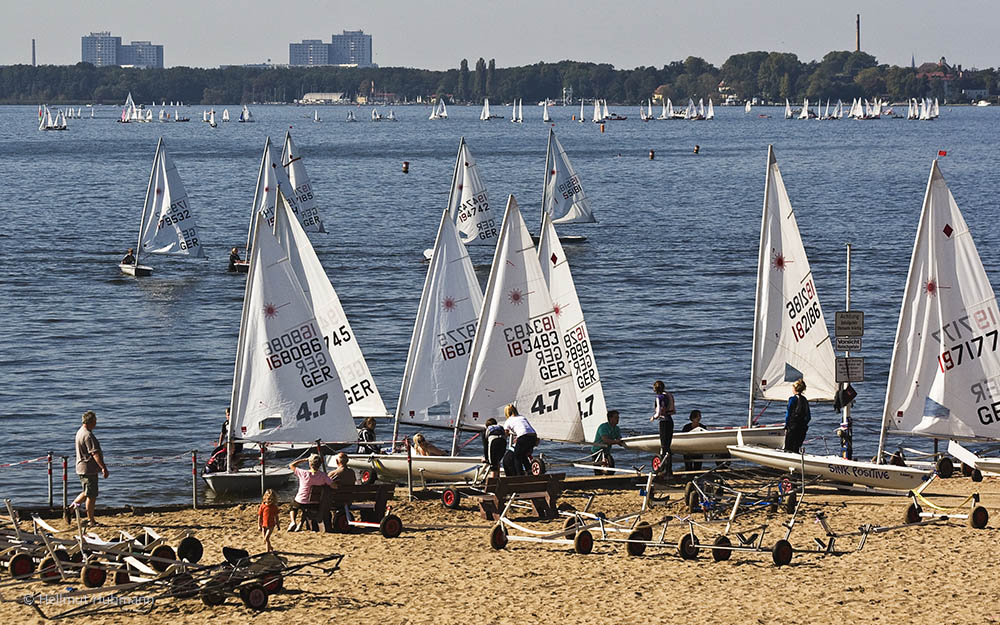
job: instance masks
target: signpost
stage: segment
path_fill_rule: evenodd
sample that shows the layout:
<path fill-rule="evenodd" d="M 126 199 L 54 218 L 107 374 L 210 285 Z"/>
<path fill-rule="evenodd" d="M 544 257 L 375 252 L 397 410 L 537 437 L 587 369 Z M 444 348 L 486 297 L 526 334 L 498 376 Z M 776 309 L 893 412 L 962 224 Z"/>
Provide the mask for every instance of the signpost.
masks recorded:
<path fill-rule="evenodd" d="M 863 311 L 837 311 L 835 314 L 835 335 L 838 337 L 859 337 L 863 336 L 864 326 L 864 315 Z"/>
<path fill-rule="evenodd" d="M 836 383 L 860 382 L 864 381 L 864 357 L 837 357 L 835 371 L 836 379 Z"/>
<path fill-rule="evenodd" d="M 835 348 L 839 351 L 860 351 L 862 348 L 862 341 L 861 337 L 836 336 L 835 339 Z"/>

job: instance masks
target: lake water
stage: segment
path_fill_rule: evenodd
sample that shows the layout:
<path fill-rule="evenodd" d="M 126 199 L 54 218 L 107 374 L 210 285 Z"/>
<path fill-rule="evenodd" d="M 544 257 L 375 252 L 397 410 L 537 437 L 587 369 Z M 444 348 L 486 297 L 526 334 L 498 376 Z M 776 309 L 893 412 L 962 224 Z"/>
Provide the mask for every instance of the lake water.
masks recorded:
<path fill-rule="evenodd" d="M 459 138 L 465 135 L 496 207 L 514 193 L 531 228 L 538 218 L 547 131 L 539 106 L 525 111 L 525 124 L 478 121 L 479 107 L 452 107 L 447 121 L 428 121 L 428 107 L 397 107 L 398 123 L 344 123 L 348 107 L 320 107 L 321 123 L 312 123 L 313 108 L 259 106 L 254 124 L 220 123 L 216 130 L 200 122 L 202 108 L 183 108 L 191 123 L 117 124 L 117 107 L 96 107 L 97 119 L 71 120 L 68 132 L 38 132 L 35 107 L 0 107 L 0 171 L 5 219 L 0 220 L 0 426 L 0 464 L 45 455 L 70 455 L 70 497 L 79 490 L 72 468 L 73 438 L 82 412 L 92 408 L 113 476 L 101 484 L 101 504 L 178 502 L 190 499 L 190 449 L 205 456 L 215 442 L 229 398 L 245 278 L 225 272 L 228 248 L 244 245 L 261 150 L 268 134 L 279 145 L 289 127 L 304 159 L 329 233 L 311 237 L 349 317 L 386 404 L 393 411 L 426 269 L 420 252 L 431 246 L 448 193 Z M 853 244 L 852 309 L 865 311 L 866 382 L 856 384 L 856 450 L 859 457 L 874 454 L 898 310 L 930 164 L 940 149 L 949 152 L 940 165 L 970 227 L 992 282 L 1000 277 L 997 198 L 1000 192 L 997 108 L 945 108 L 934 122 L 782 120 L 780 109 L 717 108 L 714 122 L 642 122 L 631 108 L 626 122 L 572 123 L 577 107 L 554 107 L 555 129 L 583 181 L 599 224 L 560 228 L 590 239 L 567 250 L 594 345 L 609 407 L 620 409 L 624 431 L 651 434 L 651 382 L 661 378 L 676 395 L 679 428 L 690 408 L 700 408 L 708 426 L 742 424 L 746 419 L 756 260 L 768 144 L 774 144 L 832 334 L 833 312 L 844 308 L 846 243 Z M 210 260 L 148 258 L 157 272 L 143 281 L 122 276 L 116 265 L 127 247 L 134 247 L 155 144 L 161 135 L 185 183 Z M 47 495 L 44 462 L 0 469 L 0 493 L 20 504 L 43 504 Z M 835 450 L 838 415 L 826 406 L 813 411 L 811 451 Z M 551 461 L 582 456 L 577 448 L 545 443 L 539 448 Z M 484 285 L 493 251 L 471 250 Z M 649 459 L 618 450 L 618 465 L 648 464 Z M 763 408 L 762 423 L 781 422 L 783 406 Z M 392 430 L 387 420 L 379 425 L 380 439 Z M 430 433 L 443 446 L 451 435 Z"/>

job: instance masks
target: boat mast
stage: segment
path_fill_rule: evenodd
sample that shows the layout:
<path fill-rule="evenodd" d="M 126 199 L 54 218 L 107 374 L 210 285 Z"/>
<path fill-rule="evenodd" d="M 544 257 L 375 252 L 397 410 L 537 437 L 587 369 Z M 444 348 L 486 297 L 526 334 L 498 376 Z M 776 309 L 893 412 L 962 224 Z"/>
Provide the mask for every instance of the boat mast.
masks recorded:
<path fill-rule="evenodd" d="M 163 140 L 161 136 L 158 142 L 151 170 L 141 217 L 138 237 L 134 257 L 134 267 L 138 267 L 143 234 L 145 225 L 147 211 L 150 201 L 150 193 L 157 166 L 160 162 Z"/>
<path fill-rule="evenodd" d="M 764 247 L 766 222 L 770 192 L 771 172 L 771 166 L 777 162 L 773 152 L 773 145 L 768 145 L 768 158 L 765 181 L 765 189 L 761 222 L 759 245 L 759 253 L 755 294 L 752 347 L 751 358 L 750 385 L 747 427 L 753 426 L 753 422 L 757 372 L 756 350 L 758 341 L 757 320 L 761 296 L 761 272 L 765 266 L 766 254 Z"/>
<path fill-rule="evenodd" d="M 258 202 L 262 190 L 261 185 L 265 169 L 269 147 L 271 143 L 269 135 L 267 136 L 264 150 L 263 151 L 260 164 L 256 189 L 250 215 L 250 220 L 248 230 L 248 235 L 246 247 L 246 257 L 249 257 L 252 242 L 255 236 L 256 215 L 258 211 Z M 243 109 L 246 110 L 246 104 Z"/>
<path fill-rule="evenodd" d="M 550 127 L 547 143 L 545 168 L 543 178 L 543 188 L 541 208 L 541 214 L 539 236 L 540 240 L 544 227 L 544 218 L 546 211 L 546 207 L 547 191 L 550 169 L 552 165 L 551 156 L 551 150 L 552 138 L 554 134 L 554 130 Z"/>
<path fill-rule="evenodd" d="M 460 139 L 460 144 L 456 159 L 453 175 L 453 178 L 449 194 L 447 210 L 451 219 L 455 219 L 456 215 L 452 214 L 459 177 L 460 172 L 463 172 L 463 154 L 466 143 L 463 135 Z"/>
<path fill-rule="evenodd" d="M 852 247 L 851 243 L 847 243 L 846 248 L 846 279 L 845 310 L 850 312 L 851 300 L 851 255 Z M 852 436 L 853 429 L 850 420 L 850 402 L 843 406 L 844 414 L 842 425 L 845 429 L 846 440 L 850 441 Z M 853 442 L 851 441 L 848 447 L 845 451 L 850 451 L 849 456 L 845 459 L 853 460 Z M 845 349 L 845 358 L 850 356 L 850 351 Z"/>

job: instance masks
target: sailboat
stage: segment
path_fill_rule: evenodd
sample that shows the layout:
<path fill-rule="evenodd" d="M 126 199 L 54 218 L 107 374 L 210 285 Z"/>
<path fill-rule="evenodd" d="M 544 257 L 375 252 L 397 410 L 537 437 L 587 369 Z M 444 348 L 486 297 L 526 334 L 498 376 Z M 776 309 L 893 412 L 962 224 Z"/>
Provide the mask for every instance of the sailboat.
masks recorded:
<path fill-rule="evenodd" d="M 449 210 L 445 209 L 442 213 L 412 332 L 395 418 L 393 441 L 397 440 L 400 425 L 406 424 L 453 429 L 457 423 L 464 380 L 482 306 L 483 294 L 466 247 L 462 242 Z M 352 468 L 377 475 L 381 479 L 398 480 L 406 477 L 409 464 L 420 479 L 455 482 L 476 477 L 485 462 L 479 454 L 464 456 L 413 456 L 409 463 L 406 454 L 352 454 L 349 464 Z"/>
<path fill-rule="evenodd" d="M 222 122 L 230 122 L 230 115 L 228 109 L 229 108 L 225 108 L 222 114 Z"/>
<path fill-rule="evenodd" d="M 486 187 L 479 174 L 477 166 L 463 137 L 461 139 L 453 175 L 453 180 L 449 197 L 449 214 L 459 230 L 460 236 L 466 245 L 493 245 L 499 234 L 494 215 L 489 202 Z"/>
<path fill-rule="evenodd" d="M 216 117 L 214 109 L 213 108 L 210 112 L 209 117 L 209 122 L 210 127 L 215 128 L 217 128 L 217 124 Z"/>
<path fill-rule="evenodd" d="M 705 117 L 706 120 L 710 120 L 714 119 L 714 109 L 713 102 L 711 98 L 709 100 L 707 110 Z"/>
<path fill-rule="evenodd" d="M 385 119 L 385 121 L 390 121 L 394 122 L 398 121 L 398 120 L 395 115 L 393 109 L 390 109 L 389 113 Z"/>
<path fill-rule="evenodd" d="M 547 147 L 545 171 L 543 180 L 542 215 L 543 224 L 546 215 L 556 224 L 575 223 L 593 223 L 597 221 L 590 207 L 580 179 L 552 128 L 550 128 Z M 585 235 L 562 236 L 560 240 L 565 243 L 579 243 L 586 240 Z"/>
<path fill-rule="evenodd" d="M 382 115 L 378 112 L 376 108 L 373 108 L 371 112 L 371 121 L 374 122 L 378 122 L 382 120 Z"/>
<path fill-rule="evenodd" d="M 752 108 L 751 101 L 747 99 L 744 109 L 746 114 L 752 113 L 751 112 Z"/>
<path fill-rule="evenodd" d="M 158 118 L 159 122 L 164 123 L 167 119 L 167 115 L 164 109 L 161 108 L 159 112 Z"/>
<path fill-rule="evenodd" d="M 808 97 L 804 99 L 803 107 L 798 118 L 799 119 L 809 119 L 810 116 L 809 103 Z"/>
<path fill-rule="evenodd" d="M 322 122 L 318 113 L 318 109 L 314 109 L 314 113 L 313 120 L 316 123 Z"/>
<path fill-rule="evenodd" d="M 489 102 L 488 98 L 484 98 L 484 102 L 480 117 L 480 121 L 487 121 L 493 119 L 498 119 L 502 117 L 498 115 L 492 115 L 490 109 Z"/>
<path fill-rule="evenodd" d="M 433 120 L 442 119 L 448 119 L 447 111 L 444 99 L 439 97 L 436 106 L 433 107 L 429 119 Z"/>
<path fill-rule="evenodd" d="M 523 98 L 516 101 L 513 107 L 513 112 L 514 116 L 512 119 L 513 122 L 518 123 L 523 123 Z"/>
<path fill-rule="evenodd" d="M 546 99 L 543 103 L 543 114 L 542 118 L 543 122 L 547 123 L 551 122 L 548 106 L 548 100 Z M 582 106 L 581 111 L 582 113 Z"/>
<path fill-rule="evenodd" d="M 119 263 L 120 270 L 127 275 L 139 277 L 152 275 L 152 267 L 139 264 L 141 255 L 145 253 L 174 254 L 205 258 L 204 252 L 200 244 L 195 216 L 190 208 L 186 191 L 174 164 L 167 154 L 161 137 L 157 145 L 140 221 L 138 240 L 134 254 L 134 263 Z"/>
<path fill-rule="evenodd" d="M 913 248 L 893 349 L 877 457 L 883 458 L 887 434 L 904 434 L 976 442 L 995 442 L 1000 439 L 995 426 L 1000 421 L 994 390 L 1000 385 L 1000 317 L 995 294 L 967 224 L 941 173 L 938 161 L 933 160 Z M 997 470 L 998 459 L 967 458 L 954 454 L 979 470 Z"/>
<path fill-rule="evenodd" d="M 238 121 L 242 123 L 249 123 L 254 122 L 254 120 L 251 112 L 247 105 L 244 104 L 239 117 Z"/>
<path fill-rule="evenodd" d="M 603 116 L 601 112 L 600 101 L 599 99 L 595 99 L 593 117 L 592 121 L 596 123 L 600 123 L 604 120 Z"/>
<path fill-rule="evenodd" d="M 346 120 L 348 122 L 355 122 L 357 121 L 353 110 L 349 110 L 348 113 Z"/>
<path fill-rule="evenodd" d="M 836 391 L 833 350 L 794 214 L 772 150 L 769 146 L 769 160 L 761 233 L 750 398 L 748 423 L 753 424 L 755 399 L 783 402 L 793 393 L 791 384 L 798 378 L 805 380 L 811 401 L 831 401 Z M 896 490 L 915 488 L 928 476 L 928 472 L 916 469 L 848 460 L 837 456 L 790 452 L 749 444 L 744 433 L 737 444 L 728 446 L 731 455 L 754 463 L 836 482 Z"/>
<path fill-rule="evenodd" d="M 584 100 L 585 99 L 581 98 L 580 105 L 580 112 L 579 116 L 577 120 L 580 123 L 584 123 L 585 121 L 584 104 L 585 106 Z"/>
<path fill-rule="evenodd" d="M 788 99 L 786 97 L 786 102 L 784 114 L 784 118 L 787 119 L 791 119 L 793 114 L 792 111 L 790 104 Z"/>
<path fill-rule="evenodd" d="M 289 131 L 286 131 L 281 157 L 281 163 L 287 175 L 289 183 L 284 194 L 303 228 L 308 231 L 323 233 L 327 232 L 319 214 L 317 201 L 301 155 L 294 144 Z"/>
<path fill-rule="evenodd" d="M 203 478 L 215 493 L 244 492 L 281 486 L 292 473 L 286 468 L 268 470 L 263 485 L 259 467 L 235 470 L 232 455 L 234 441 L 245 441 L 258 443 L 279 442 L 350 441 L 356 439 L 356 431 L 336 368 L 329 365 L 332 359 L 318 322 L 286 250 L 267 226 L 266 216 L 258 213 L 255 217 L 254 237 L 250 255 L 250 269 L 245 289 L 231 396 L 226 471 L 203 474 Z M 283 204 L 278 210 L 289 210 Z"/>

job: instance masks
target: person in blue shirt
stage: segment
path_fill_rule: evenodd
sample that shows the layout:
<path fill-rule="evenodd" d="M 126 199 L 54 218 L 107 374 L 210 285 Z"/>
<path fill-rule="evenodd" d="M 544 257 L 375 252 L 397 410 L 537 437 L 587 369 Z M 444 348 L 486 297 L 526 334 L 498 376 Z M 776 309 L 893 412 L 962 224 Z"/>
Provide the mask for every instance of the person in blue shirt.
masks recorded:
<path fill-rule="evenodd" d="M 592 447 L 592 453 L 595 454 L 595 463 L 603 466 L 614 467 L 614 460 L 610 452 L 612 446 L 617 444 L 624 447 L 618 422 L 620 417 L 618 410 L 610 410 L 607 414 L 607 421 L 598 427 Z M 598 470 L 594 471 L 599 475 L 605 472 Z"/>
<path fill-rule="evenodd" d="M 811 415 L 808 401 L 803 394 L 806 387 L 804 380 L 800 379 L 793 383 L 794 395 L 789 398 L 786 412 L 784 450 L 795 453 L 799 453 L 805 439 Z"/>

